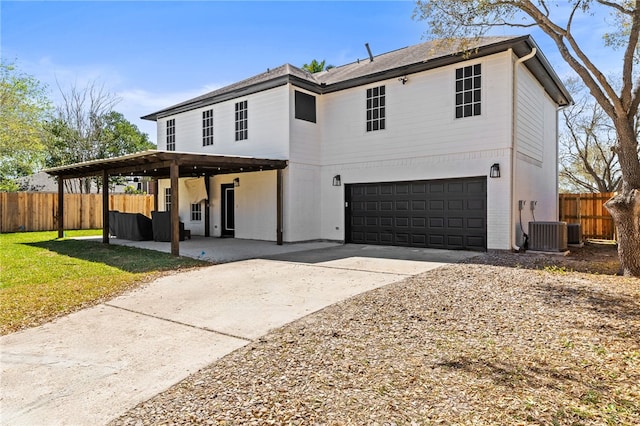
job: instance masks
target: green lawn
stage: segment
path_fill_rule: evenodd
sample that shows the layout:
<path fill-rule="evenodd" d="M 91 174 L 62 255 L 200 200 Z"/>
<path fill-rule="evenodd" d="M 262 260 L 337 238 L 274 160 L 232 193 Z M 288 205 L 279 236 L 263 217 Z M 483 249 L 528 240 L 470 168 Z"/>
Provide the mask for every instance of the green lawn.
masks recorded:
<path fill-rule="evenodd" d="M 210 265 L 206 262 L 184 257 L 175 257 L 170 254 L 130 247 L 103 244 L 92 241 L 73 240 L 69 237 L 101 235 L 101 230 L 85 231 L 67 231 L 63 239 L 57 239 L 57 232 L 37 232 L 0 234 L 0 334 L 7 334 L 22 328 L 41 324 L 51 319 L 92 305 L 121 293 L 125 290 L 168 271 Z"/>

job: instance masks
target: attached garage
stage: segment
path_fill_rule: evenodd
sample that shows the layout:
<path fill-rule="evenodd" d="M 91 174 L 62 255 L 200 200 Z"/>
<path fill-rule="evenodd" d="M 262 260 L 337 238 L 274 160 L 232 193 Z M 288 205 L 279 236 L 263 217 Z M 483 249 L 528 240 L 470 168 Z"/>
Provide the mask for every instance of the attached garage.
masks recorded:
<path fill-rule="evenodd" d="M 396 182 L 349 184 L 345 186 L 345 199 L 346 241 L 352 243 L 469 250 L 483 251 L 487 249 L 486 237 L 487 207 L 487 184 L 485 177 L 439 180 L 423 180 Z"/>

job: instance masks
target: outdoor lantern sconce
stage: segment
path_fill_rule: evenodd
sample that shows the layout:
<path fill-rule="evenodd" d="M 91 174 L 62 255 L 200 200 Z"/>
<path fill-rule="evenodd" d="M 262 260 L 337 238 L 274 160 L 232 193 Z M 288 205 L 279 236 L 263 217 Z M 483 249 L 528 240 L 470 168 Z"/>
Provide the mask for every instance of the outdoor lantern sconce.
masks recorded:
<path fill-rule="evenodd" d="M 490 178 L 499 178 L 500 176 L 500 167 L 499 163 L 495 163 L 491 166 L 490 171 Z"/>
<path fill-rule="evenodd" d="M 333 181 L 332 185 L 335 186 L 341 186 L 341 177 L 340 175 L 336 175 L 333 177 Z"/>
<path fill-rule="evenodd" d="M 237 177 L 233 179 L 233 183 L 234 187 L 238 187 L 240 186 L 240 182 L 238 177 Z"/>

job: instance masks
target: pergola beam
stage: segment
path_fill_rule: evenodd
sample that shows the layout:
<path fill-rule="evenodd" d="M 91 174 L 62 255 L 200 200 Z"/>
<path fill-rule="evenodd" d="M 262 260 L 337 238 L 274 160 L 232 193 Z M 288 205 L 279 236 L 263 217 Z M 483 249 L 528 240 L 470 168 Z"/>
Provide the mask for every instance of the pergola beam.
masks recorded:
<path fill-rule="evenodd" d="M 179 242 L 180 238 L 179 221 L 179 167 L 177 161 L 173 161 L 170 167 L 171 204 L 170 216 L 171 220 L 171 254 L 179 257 Z"/>

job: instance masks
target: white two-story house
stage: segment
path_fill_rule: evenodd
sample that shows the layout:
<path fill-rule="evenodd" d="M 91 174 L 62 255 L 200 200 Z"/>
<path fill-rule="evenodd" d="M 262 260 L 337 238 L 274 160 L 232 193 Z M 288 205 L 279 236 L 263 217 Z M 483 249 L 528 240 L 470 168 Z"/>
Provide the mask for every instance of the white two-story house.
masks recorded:
<path fill-rule="evenodd" d="M 179 217 L 194 234 L 265 240 L 276 240 L 276 202 L 282 201 L 282 234 L 285 242 L 332 240 L 359 243 L 471 250 L 510 249 L 520 244 L 521 224 L 526 233 L 528 220 L 555 221 L 558 216 L 557 171 L 557 111 L 572 100 L 531 36 L 481 38 L 476 48 L 464 55 L 429 42 L 362 59 L 315 74 L 287 64 L 143 117 L 157 122 L 158 150 L 288 160 L 282 175 L 282 197 L 276 197 L 276 171 L 257 171 L 207 176 L 208 202 L 181 195 Z M 159 206 L 170 205 L 170 181 L 159 181 Z M 180 193 L 188 193 L 193 186 L 193 178 L 180 178 Z M 211 218 L 205 233 L 204 209 Z"/>

